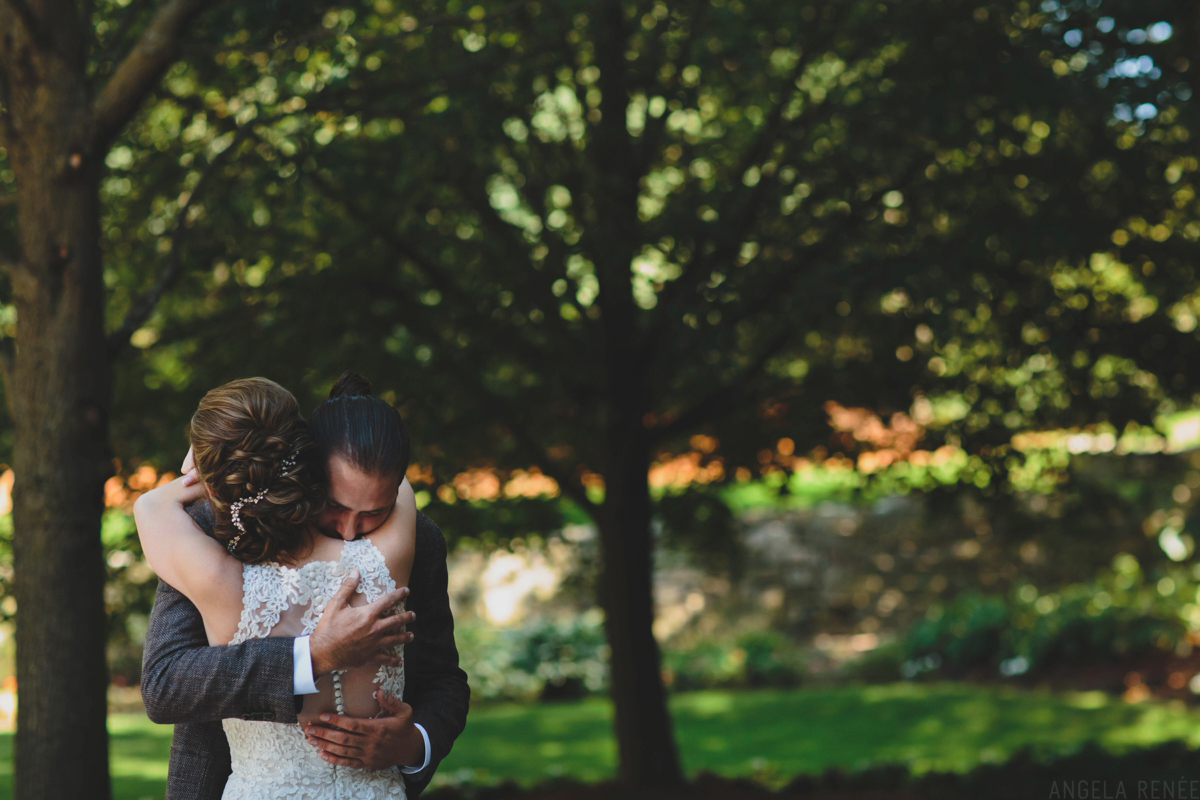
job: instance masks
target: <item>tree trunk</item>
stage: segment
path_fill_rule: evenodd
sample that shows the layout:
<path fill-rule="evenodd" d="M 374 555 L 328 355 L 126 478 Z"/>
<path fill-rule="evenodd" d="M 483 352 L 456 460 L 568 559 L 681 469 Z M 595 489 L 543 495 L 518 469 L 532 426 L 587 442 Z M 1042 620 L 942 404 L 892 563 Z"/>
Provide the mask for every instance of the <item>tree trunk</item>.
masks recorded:
<path fill-rule="evenodd" d="M 41 42 L 12 10 L 0 16 L 0 57 L 8 98 L 5 137 L 17 187 L 19 251 L 9 269 L 17 315 L 16 350 L 5 378 L 15 425 L 14 550 L 17 668 L 19 714 L 15 750 L 15 797 L 19 800 L 57 800 L 110 797 L 106 716 L 104 573 L 99 533 L 103 482 L 112 469 L 107 446 L 109 391 L 103 320 L 103 290 L 99 246 L 99 158 L 88 152 L 90 99 L 81 62 L 85 50 L 66 23 L 43 32 Z"/>
<path fill-rule="evenodd" d="M 615 712 L 615 730 L 618 749 L 618 779 L 631 785 L 660 787 L 680 785 L 682 778 L 678 754 L 661 675 L 661 655 L 652 631 L 654 608 L 652 591 L 653 555 L 650 528 L 651 507 L 647 481 L 649 456 L 644 437 L 636 434 L 622 437 L 606 478 L 606 495 L 600 527 L 603 566 L 601 576 L 602 603 L 606 613 L 606 634 L 610 646 L 611 690 Z"/>
<path fill-rule="evenodd" d="M 651 508 L 648 483 L 649 442 L 642 418 L 649 408 L 648 364 L 641 338 L 640 311 L 632 296 L 631 263 L 641 244 L 637 200 L 641 175 L 625 120 L 629 99 L 625 55 L 630 30 L 623 3 L 610 0 L 591 11 L 596 32 L 595 62 L 600 69 L 601 116 L 593 129 L 593 168 L 586 246 L 594 258 L 604 342 L 607 450 L 604 468 L 605 500 L 598 519 L 602 549 L 601 602 L 605 608 L 620 781 L 636 786 L 665 787 L 681 785 L 682 773 L 662 680 L 660 652 L 653 635 Z"/>

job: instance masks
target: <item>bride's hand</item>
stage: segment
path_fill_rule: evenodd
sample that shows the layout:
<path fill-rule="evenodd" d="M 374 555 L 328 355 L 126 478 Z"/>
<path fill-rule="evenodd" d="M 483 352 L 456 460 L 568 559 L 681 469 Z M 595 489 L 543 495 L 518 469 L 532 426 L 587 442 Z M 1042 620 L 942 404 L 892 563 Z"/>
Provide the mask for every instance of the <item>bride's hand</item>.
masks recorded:
<path fill-rule="evenodd" d="M 170 500 L 182 506 L 186 506 L 195 501 L 205 497 L 206 493 L 204 485 L 195 477 L 189 482 L 189 476 L 185 475 L 161 487 L 166 493 Z M 195 476 L 194 469 L 191 475 Z"/>
<path fill-rule="evenodd" d="M 196 469 L 194 457 L 194 449 L 190 446 L 180 469 L 183 479 L 183 486 L 190 486 L 199 483 L 199 477 Z"/>

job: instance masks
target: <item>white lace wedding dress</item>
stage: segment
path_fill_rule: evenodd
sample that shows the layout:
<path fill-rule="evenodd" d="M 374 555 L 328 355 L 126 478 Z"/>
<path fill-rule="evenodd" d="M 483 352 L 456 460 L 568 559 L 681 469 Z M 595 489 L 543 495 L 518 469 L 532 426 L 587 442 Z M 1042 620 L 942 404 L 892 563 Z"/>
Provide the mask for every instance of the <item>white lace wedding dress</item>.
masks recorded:
<path fill-rule="evenodd" d="M 398 769 L 371 771 L 330 765 L 320 758 L 318 749 L 307 742 L 301 728 L 321 712 L 343 707 L 349 716 L 372 717 L 379 711 L 372 695 L 376 687 L 400 699 L 404 688 L 404 672 L 402 667 L 360 668 L 319 680 L 320 695 L 308 695 L 297 725 L 227 718 L 223 723 L 231 749 L 232 771 L 221 800 L 392 800 L 405 797 L 403 778 Z M 244 606 L 237 633 L 231 644 L 272 635 L 300 636 L 312 633 L 325 606 L 350 570 L 357 568 L 361 576 L 360 589 L 370 603 L 396 588 L 381 552 L 367 538 L 345 543 L 339 561 L 313 561 L 296 568 L 273 564 L 243 566 Z M 402 647 L 396 647 L 396 655 L 402 655 Z"/>

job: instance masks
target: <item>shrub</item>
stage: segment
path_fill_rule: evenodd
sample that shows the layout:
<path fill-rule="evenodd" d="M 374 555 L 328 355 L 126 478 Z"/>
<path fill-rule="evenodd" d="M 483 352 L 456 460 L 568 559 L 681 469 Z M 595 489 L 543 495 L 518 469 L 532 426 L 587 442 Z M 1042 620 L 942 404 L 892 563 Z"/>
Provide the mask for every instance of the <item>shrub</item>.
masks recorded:
<path fill-rule="evenodd" d="M 477 621 L 456 624 L 456 638 L 462 667 L 467 673 L 473 697 L 483 700 L 512 700 L 516 701 L 570 699 L 606 689 L 608 677 L 608 651 L 602 627 L 602 617 L 598 610 L 554 620 L 537 620 L 520 629 L 502 630 Z"/>
<path fill-rule="evenodd" d="M 1187 637 L 1189 626 L 1184 617 L 1194 612 L 1196 605 L 1180 602 L 1176 597 L 1195 598 L 1194 576 L 1181 571 L 1153 582 L 1145 581 L 1135 559 L 1124 554 L 1114 559 L 1113 568 L 1086 584 L 1073 584 L 1055 592 L 1040 594 L 1030 584 L 1018 588 L 1011 597 L 966 593 L 947 606 L 931 608 L 925 619 L 912 626 L 898 644 L 902 657 L 899 675 L 911 679 L 929 675 L 957 677 L 980 669 L 1007 677 L 1041 672 L 1057 664 L 1077 664 L 1132 657 L 1157 649 L 1170 650 Z M 888 680 L 895 676 L 890 667 L 897 651 L 891 650 L 866 657 L 848 668 L 850 674 L 870 680 Z"/>
<path fill-rule="evenodd" d="M 599 612 L 590 612 L 558 620 L 538 621 L 525 628 L 518 638 L 513 667 L 542 681 L 540 695 L 543 700 L 574 699 L 606 688 L 608 679 L 608 650 Z"/>
<path fill-rule="evenodd" d="M 688 648 L 665 648 L 663 656 L 665 677 L 673 690 L 684 690 L 722 687 L 726 688 L 747 687 L 790 687 L 800 683 L 804 674 L 804 662 L 799 650 L 789 638 L 773 631 L 754 631 L 743 634 L 730 643 L 707 638 Z"/>

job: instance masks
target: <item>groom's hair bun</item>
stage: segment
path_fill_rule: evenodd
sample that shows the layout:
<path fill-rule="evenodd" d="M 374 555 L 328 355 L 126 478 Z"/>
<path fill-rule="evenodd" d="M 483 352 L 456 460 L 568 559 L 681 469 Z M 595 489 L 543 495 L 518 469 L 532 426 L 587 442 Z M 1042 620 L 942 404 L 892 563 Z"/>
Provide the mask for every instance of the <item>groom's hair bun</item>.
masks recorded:
<path fill-rule="evenodd" d="M 335 383 L 329 394 L 330 399 L 342 396 L 373 396 L 373 387 L 367 379 L 355 372 L 347 369 Z"/>
<path fill-rule="evenodd" d="M 327 399 L 317 406 L 310 416 L 309 425 L 318 447 L 325 457 L 342 456 L 368 475 L 402 478 L 408 467 L 410 455 L 410 440 L 402 418 L 398 411 L 386 401 L 373 395 L 371 383 L 355 372 L 346 371 L 335 383 Z"/>
<path fill-rule="evenodd" d="M 296 399 L 279 384 L 264 378 L 249 378 L 232 381 L 205 394 L 191 420 L 190 433 L 198 473 L 210 492 L 210 499 L 216 518 L 214 537 L 224 544 L 238 538 L 231 554 L 246 563 L 259 563 L 276 560 L 279 555 L 294 551 L 303 544 L 304 526 L 322 509 L 325 497 L 323 464 L 307 423 L 301 417 Z M 231 507 L 240 501 L 249 501 L 265 489 L 266 493 L 258 502 L 244 502 L 238 514 L 245 534 L 232 521 Z"/>

